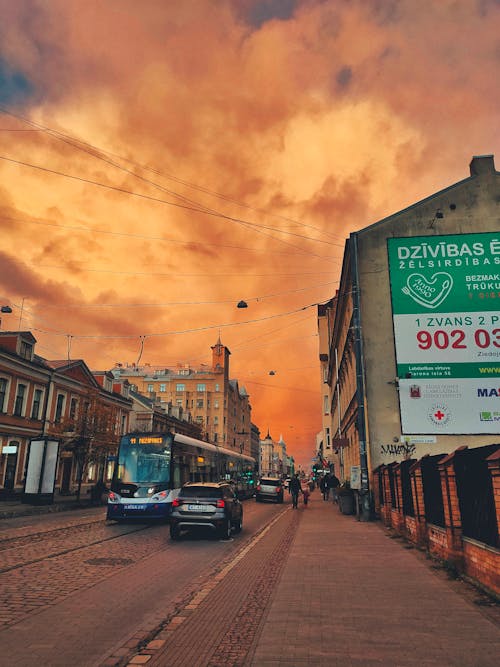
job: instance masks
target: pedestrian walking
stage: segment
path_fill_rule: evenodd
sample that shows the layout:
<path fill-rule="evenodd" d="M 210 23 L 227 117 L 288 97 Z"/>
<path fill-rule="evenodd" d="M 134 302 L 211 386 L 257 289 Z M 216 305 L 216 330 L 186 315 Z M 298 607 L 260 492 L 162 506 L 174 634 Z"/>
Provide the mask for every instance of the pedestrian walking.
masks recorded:
<path fill-rule="evenodd" d="M 292 498 L 292 508 L 297 509 L 298 507 L 298 497 L 301 490 L 301 485 L 297 472 L 290 481 L 289 487 Z"/>
<path fill-rule="evenodd" d="M 304 483 L 301 487 L 301 491 L 303 495 L 304 506 L 307 506 L 310 494 L 309 484 L 308 483 Z"/>
<path fill-rule="evenodd" d="M 340 485 L 340 481 L 333 472 L 329 475 L 328 482 L 328 486 L 332 493 L 333 502 L 336 502 L 337 498 L 337 490 Z"/>
<path fill-rule="evenodd" d="M 324 475 L 321 480 L 320 484 L 320 488 L 323 496 L 323 500 L 326 501 L 328 500 L 329 496 L 330 489 L 329 484 L 329 475 Z"/>

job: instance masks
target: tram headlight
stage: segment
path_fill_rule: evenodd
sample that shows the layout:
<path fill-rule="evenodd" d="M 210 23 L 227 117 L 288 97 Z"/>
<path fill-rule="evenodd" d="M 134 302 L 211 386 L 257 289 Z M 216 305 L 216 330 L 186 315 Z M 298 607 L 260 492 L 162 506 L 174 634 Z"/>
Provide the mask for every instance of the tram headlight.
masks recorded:
<path fill-rule="evenodd" d="M 111 503 L 119 503 L 121 499 L 121 496 L 116 493 L 117 492 L 110 491 L 108 497 L 108 502 Z"/>

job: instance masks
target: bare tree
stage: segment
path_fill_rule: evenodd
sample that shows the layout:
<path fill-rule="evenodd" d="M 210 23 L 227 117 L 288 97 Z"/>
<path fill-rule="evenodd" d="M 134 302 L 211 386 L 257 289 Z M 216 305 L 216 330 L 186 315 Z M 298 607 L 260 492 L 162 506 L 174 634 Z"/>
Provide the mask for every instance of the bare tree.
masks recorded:
<path fill-rule="evenodd" d="M 64 449 L 71 451 L 76 465 L 77 477 L 77 501 L 80 501 L 82 482 L 89 469 L 90 465 L 95 464 L 98 473 L 98 481 L 103 482 L 104 466 L 109 455 L 116 452 L 119 439 L 117 425 L 117 412 L 115 408 L 102 401 L 98 391 L 89 390 L 86 395 L 82 396 L 77 410 L 57 424 L 57 430 L 61 438 Z"/>

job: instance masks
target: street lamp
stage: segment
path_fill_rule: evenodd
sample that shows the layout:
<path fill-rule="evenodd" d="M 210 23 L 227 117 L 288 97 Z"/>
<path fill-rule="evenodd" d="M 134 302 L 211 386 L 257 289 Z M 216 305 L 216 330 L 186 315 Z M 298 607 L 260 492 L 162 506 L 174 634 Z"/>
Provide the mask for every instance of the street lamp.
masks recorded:
<path fill-rule="evenodd" d="M 11 307 L 7 305 L 4 305 L 0 307 L 0 312 L 3 314 L 8 314 L 12 313 L 12 309 Z M 1 321 L 2 321 L 0 317 L 0 329 L 1 327 Z"/>

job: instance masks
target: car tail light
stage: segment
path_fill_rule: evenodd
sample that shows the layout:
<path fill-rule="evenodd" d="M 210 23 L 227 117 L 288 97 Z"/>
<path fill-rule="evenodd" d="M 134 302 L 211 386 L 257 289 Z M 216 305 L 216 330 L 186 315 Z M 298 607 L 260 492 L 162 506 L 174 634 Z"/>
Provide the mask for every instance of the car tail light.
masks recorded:
<path fill-rule="evenodd" d="M 279 493 L 281 492 L 281 487 L 279 486 L 277 487 L 276 488 L 276 492 Z"/>
<path fill-rule="evenodd" d="M 119 497 L 118 495 L 111 491 L 110 491 L 108 495 L 108 501 L 112 503 L 114 503 L 119 501 Z"/>
<path fill-rule="evenodd" d="M 181 505 L 181 501 L 177 498 L 175 498 L 172 502 L 172 507 L 179 507 Z"/>
<path fill-rule="evenodd" d="M 225 501 L 222 499 L 218 499 L 216 505 L 217 508 L 224 508 L 225 506 Z"/>
<path fill-rule="evenodd" d="M 259 483 L 256 487 L 256 491 L 259 491 L 259 493 L 261 489 L 261 485 Z"/>

